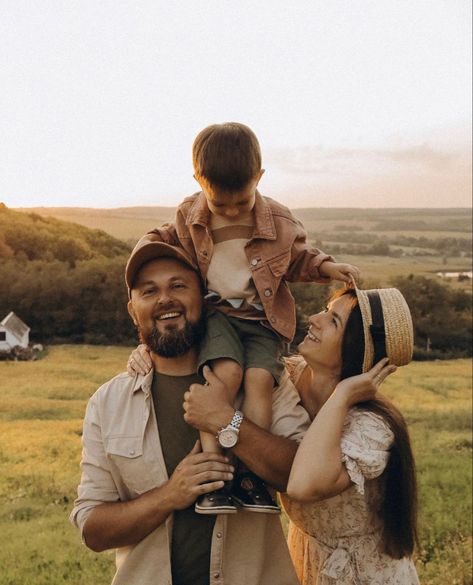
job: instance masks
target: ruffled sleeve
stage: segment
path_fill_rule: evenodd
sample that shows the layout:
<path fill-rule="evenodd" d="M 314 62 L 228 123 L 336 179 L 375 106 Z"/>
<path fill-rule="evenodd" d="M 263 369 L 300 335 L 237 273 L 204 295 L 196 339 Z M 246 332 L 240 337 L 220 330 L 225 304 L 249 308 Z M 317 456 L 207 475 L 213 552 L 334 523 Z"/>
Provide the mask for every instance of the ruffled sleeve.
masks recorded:
<path fill-rule="evenodd" d="M 358 492 L 363 495 L 365 480 L 373 479 L 381 475 L 387 464 L 389 457 L 389 452 L 394 440 L 394 434 L 382 417 L 369 411 L 353 408 L 348 414 L 345 422 L 341 441 L 342 461 L 345 465 L 348 473 Z"/>

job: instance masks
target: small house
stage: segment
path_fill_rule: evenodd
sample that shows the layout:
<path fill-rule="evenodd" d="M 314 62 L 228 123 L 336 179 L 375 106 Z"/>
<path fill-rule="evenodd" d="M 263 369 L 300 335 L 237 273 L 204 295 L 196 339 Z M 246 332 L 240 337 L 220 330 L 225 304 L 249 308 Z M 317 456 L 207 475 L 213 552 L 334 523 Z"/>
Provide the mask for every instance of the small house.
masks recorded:
<path fill-rule="evenodd" d="M 19 346 L 23 348 L 27 348 L 29 344 L 29 334 L 30 328 L 17 316 L 11 311 L 0 323 L 0 351 L 10 351 L 14 346 Z"/>

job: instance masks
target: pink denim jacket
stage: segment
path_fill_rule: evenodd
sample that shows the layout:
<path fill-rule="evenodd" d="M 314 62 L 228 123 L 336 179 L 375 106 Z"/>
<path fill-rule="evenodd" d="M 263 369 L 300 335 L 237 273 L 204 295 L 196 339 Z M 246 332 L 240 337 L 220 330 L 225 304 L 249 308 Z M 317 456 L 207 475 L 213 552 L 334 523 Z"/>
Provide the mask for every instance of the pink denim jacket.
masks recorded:
<path fill-rule="evenodd" d="M 294 337 L 296 325 L 295 301 L 286 282 L 314 282 L 327 283 L 331 280 L 320 276 L 319 266 L 325 261 L 335 261 L 332 257 L 309 245 L 306 232 L 302 225 L 286 207 L 267 197 L 263 197 L 257 191 L 255 206 L 255 224 L 253 234 L 245 248 L 253 279 L 270 326 L 285 339 L 289 341 Z M 170 244 L 180 246 L 195 259 L 205 284 L 209 265 L 213 251 L 213 244 L 208 227 L 210 212 L 203 192 L 198 192 L 184 200 L 177 209 L 175 224 L 166 224 L 149 232 L 144 237 L 151 241 L 163 241 Z"/>

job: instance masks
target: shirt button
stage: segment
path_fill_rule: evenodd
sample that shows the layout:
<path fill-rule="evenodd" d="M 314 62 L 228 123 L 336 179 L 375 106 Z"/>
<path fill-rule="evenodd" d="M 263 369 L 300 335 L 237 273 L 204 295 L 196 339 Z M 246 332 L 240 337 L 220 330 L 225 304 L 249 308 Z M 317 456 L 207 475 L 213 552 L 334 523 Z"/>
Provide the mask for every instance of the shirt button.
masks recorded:
<path fill-rule="evenodd" d="M 129 453 L 129 455 L 133 456 L 135 454 L 135 450 L 130 450 Z"/>
<path fill-rule="evenodd" d="M 268 297 L 272 295 L 272 293 L 271 289 L 267 288 L 264 292 L 264 296 Z"/>
<path fill-rule="evenodd" d="M 203 252 L 202 250 L 202 255 L 205 256 L 209 255 L 208 254 L 208 253 L 205 249 Z"/>
<path fill-rule="evenodd" d="M 254 266 L 256 266 L 258 264 L 258 260 L 255 258 L 254 257 L 251 261 L 251 265 Z"/>
<path fill-rule="evenodd" d="M 270 320 L 272 323 L 276 322 L 276 318 L 275 317 L 271 317 Z"/>

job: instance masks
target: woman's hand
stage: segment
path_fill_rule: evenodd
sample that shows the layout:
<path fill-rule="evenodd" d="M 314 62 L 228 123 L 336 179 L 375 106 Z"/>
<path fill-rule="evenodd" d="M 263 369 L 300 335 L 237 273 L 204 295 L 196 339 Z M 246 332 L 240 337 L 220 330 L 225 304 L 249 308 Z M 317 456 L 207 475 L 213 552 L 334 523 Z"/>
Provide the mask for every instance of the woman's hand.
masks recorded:
<path fill-rule="evenodd" d="M 334 395 L 344 400 L 348 407 L 352 406 L 357 403 L 367 401 L 374 398 L 382 382 L 398 368 L 394 365 L 389 364 L 388 358 L 383 358 L 368 371 L 368 372 L 342 380 L 336 387 L 334 391 Z"/>
<path fill-rule="evenodd" d="M 127 371 L 130 376 L 135 376 L 136 374 L 145 375 L 151 370 L 153 365 L 150 355 L 150 351 L 147 345 L 141 343 L 131 354 L 128 361 L 127 366 Z"/>

